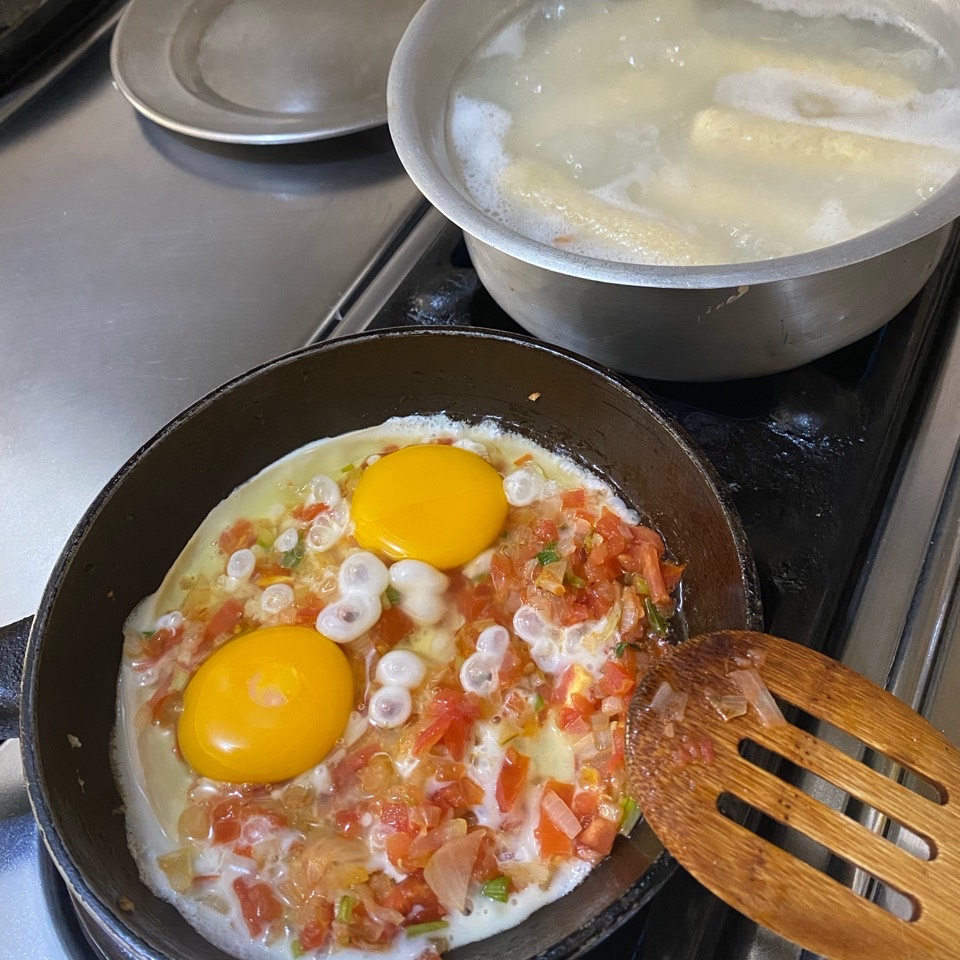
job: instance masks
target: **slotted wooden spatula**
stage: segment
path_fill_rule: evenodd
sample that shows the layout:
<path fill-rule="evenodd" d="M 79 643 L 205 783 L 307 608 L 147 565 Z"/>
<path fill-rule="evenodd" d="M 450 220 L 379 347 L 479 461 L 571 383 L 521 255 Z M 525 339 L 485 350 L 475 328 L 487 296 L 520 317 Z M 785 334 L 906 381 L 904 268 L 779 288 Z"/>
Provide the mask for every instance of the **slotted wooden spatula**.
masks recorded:
<path fill-rule="evenodd" d="M 627 730 L 627 766 L 632 789 L 648 823 L 675 859 L 715 894 L 746 916 L 800 945 L 835 960 L 956 960 L 960 949 L 960 752 L 936 729 L 898 699 L 841 664 L 797 644 L 761 633 L 727 631 L 700 636 L 677 646 L 647 673 L 631 704 Z M 912 920 L 901 919 L 719 812 L 718 801 L 729 794 L 804 834 L 907 897 L 914 906 Z M 924 861 L 741 756 L 741 746 L 750 740 L 827 780 L 912 831 L 928 843 L 931 858 Z M 759 688 L 848 733 L 934 785 L 940 802 L 926 798 L 762 708 L 753 707 L 750 669 L 756 669 L 764 684 Z M 752 701 L 745 714 L 723 719 L 743 707 L 740 684 L 745 684 Z"/>

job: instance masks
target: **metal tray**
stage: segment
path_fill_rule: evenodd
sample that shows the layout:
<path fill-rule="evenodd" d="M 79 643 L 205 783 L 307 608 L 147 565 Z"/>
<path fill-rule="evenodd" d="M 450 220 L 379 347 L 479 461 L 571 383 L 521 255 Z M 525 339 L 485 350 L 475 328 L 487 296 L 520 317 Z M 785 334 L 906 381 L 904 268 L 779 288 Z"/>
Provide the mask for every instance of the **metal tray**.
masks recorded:
<path fill-rule="evenodd" d="M 386 121 L 386 79 L 396 43 L 423 0 L 132 0 L 117 26 L 111 51 L 111 67 L 118 87 L 139 112 L 159 124 L 188 135 L 223 142 L 272 144 L 323 139 L 378 126 Z"/>

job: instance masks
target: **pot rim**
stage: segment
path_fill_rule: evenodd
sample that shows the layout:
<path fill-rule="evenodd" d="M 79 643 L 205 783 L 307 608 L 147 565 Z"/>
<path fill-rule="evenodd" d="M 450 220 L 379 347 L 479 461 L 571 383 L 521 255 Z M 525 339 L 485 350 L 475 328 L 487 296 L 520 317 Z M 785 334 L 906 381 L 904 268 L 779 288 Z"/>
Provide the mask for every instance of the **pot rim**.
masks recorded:
<path fill-rule="evenodd" d="M 434 83 L 432 49 L 438 42 L 437 23 L 455 7 L 446 0 L 425 0 L 403 35 L 392 60 L 387 87 L 388 128 L 402 164 L 417 187 L 438 210 L 476 240 L 535 267 L 581 279 L 630 286 L 700 289 L 726 288 L 767 283 L 817 275 L 881 256 L 929 235 L 960 216 L 960 170 L 935 193 L 901 216 L 848 240 L 798 254 L 734 264 L 692 266 L 633 263 L 606 260 L 559 249 L 524 236 L 482 211 L 450 173 L 448 163 L 438 161 L 433 150 L 442 149 L 446 161 L 445 122 L 448 105 L 443 106 L 443 124 L 433 144 L 426 144 L 417 136 L 417 117 L 424 99 L 419 93 L 424 83 Z M 516 0 L 510 5 L 514 12 L 532 0 Z M 481 42 L 490 35 L 485 30 L 481 34 Z M 429 119 L 436 131 L 436 119 Z"/>

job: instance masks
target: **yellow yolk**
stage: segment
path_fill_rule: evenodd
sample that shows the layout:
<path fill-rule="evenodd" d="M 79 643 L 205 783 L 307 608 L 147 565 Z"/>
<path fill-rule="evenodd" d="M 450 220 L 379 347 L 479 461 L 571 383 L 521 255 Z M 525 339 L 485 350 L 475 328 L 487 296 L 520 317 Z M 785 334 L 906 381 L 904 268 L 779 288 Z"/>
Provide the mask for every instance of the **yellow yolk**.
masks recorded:
<path fill-rule="evenodd" d="M 301 774 L 324 759 L 343 732 L 354 703 L 353 677 L 347 658 L 337 645 L 311 628 L 292 626 L 267 627 L 235 638 L 213 653 L 198 669 L 184 690 L 184 705 L 178 728 L 178 742 L 185 760 L 199 775 L 231 782 L 277 782 Z"/>
<path fill-rule="evenodd" d="M 508 508 L 501 476 L 486 460 L 472 452 L 446 444 L 425 444 L 403 448 L 382 457 L 364 471 L 353 495 L 351 509 L 358 543 L 367 549 L 379 551 L 395 559 L 418 559 L 442 570 L 462 565 L 489 547 L 502 530 Z"/>

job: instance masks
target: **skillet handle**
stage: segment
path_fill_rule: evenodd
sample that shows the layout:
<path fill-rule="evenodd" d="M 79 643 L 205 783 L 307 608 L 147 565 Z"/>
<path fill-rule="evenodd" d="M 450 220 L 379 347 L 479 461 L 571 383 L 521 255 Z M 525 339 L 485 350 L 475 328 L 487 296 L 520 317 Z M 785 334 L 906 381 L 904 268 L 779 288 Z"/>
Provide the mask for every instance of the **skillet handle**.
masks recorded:
<path fill-rule="evenodd" d="M 27 643 L 34 617 L 27 617 L 12 624 L 0 627 L 0 740 L 15 738 L 19 735 L 19 716 L 21 683 Z"/>

